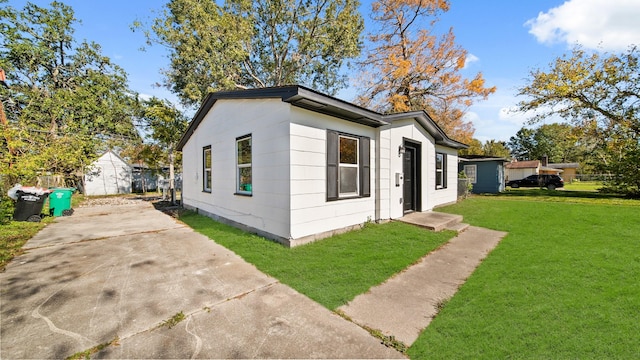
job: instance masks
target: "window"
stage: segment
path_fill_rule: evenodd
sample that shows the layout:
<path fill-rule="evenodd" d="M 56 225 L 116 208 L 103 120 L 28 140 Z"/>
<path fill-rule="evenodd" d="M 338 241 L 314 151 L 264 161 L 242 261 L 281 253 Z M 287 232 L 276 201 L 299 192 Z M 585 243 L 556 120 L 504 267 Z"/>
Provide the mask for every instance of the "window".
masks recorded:
<path fill-rule="evenodd" d="M 252 195 L 252 140 L 251 135 L 246 135 L 236 139 L 237 169 L 237 186 L 236 190 L 238 194 Z"/>
<path fill-rule="evenodd" d="M 446 169 L 446 154 L 442 153 L 436 153 L 436 189 L 440 189 L 447 188 L 447 184 L 446 182 L 447 178 Z"/>
<path fill-rule="evenodd" d="M 358 188 L 359 181 L 358 180 L 358 150 L 359 148 L 358 143 L 359 139 L 340 135 L 339 138 L 339 175 L 338 192 L 340 197 L 351 196 L 355 196 L 359 195 Z"/>
<path fill-rule="evenodd" d="M 203 148 L 203 191 L 207 192 L 211 192 L 212 180 L 212 165 L 211 150 L 211 146 L 207 146 Z"/>
<path fill-rule="evenodd" d="M 362 197 L 370 197 L 370 138 L 361 136 L 340 133 L 329 130 L 327 133 L 327 200 L 335 200 L 347 198 Z"/>
<path fill-rule="evenodd" d="M 472 184 L 475 184 L 476 182 L 477 165 L 464 165 L 464 172 L 466 176 Z"/>

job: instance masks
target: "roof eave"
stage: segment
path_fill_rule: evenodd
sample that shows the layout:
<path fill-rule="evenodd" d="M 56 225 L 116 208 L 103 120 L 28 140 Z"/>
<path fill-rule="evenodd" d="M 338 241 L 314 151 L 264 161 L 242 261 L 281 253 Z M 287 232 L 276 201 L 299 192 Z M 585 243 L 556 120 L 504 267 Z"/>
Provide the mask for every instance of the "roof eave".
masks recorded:
<path fill-rule="evenodd" d="M 181 151 L 200 123 L 217 100 L 222 99 L 247 99 L 278 98 L 294 106 L 327 115 L 368 126 L 377 128 L 389 124 L 383 118 L 381 114 L 338 99 L 328 95 L 322 94 L 302 86 L 295 85 L 278 87 L 228 91 L 209 93 L 178 143 L 177 147 L 178 151 Z"/>

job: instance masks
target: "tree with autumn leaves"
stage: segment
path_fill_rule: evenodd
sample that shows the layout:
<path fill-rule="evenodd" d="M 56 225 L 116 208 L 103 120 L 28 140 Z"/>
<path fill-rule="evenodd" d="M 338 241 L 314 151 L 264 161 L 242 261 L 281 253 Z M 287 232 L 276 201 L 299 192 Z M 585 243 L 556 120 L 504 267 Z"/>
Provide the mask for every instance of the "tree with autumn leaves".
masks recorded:
<path fill-rule="evenodd" d="M 560 116 L 577 129 L 580 135 L 579 141 L 590 146 L 590 156 L 595 168 L 604 173 L 613 174 L 612 180 L 606 184 L 610 190 L 638 197 L 640 193 L 640 48 L 633 46 L 623 53 L 607 53 L 591 52 L 577 46 L 570 53 L 556 59 L 545 69 L 537 69 L 530 72 L 527 84 L 519 88 L 519 95 L 527 97 L 518 104 L 522 112 L 536 111 L 536 115 L 531 122 L 540 122 L 552 115 Z"/>
<path fill-rule="evenodd" d="M 456 43 L 452 28 L 444 35 L 435 34 L 434 25 L 438 20 L 438 15 L 449 10 L 449 0 L 379 0 L 372 3 L 372 16 L 377 25 L 377 32 L 370 34 L 368 38 L 370 44 L 365 57 L 360 63 L 362 69 L 358 101 L 361 105 L 386 113 L 420 110 L 425 110 L 448 135 L 461 142 L 471 142 L 474 131 L 473 124 L 463 118 L 467 109 L 478 99 L 485 99 L 497 89 L 493 87 L 486 87 L 484 77 L 479 73 L 472 79 L 464 78 L 461 74 L 467 59 L 468 52 Z"/>

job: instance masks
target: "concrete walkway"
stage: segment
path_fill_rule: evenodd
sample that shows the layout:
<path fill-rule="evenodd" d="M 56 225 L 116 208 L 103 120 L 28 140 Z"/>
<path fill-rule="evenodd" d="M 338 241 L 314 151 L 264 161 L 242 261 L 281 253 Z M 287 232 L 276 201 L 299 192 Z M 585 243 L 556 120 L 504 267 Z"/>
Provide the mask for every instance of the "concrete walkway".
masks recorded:
<path fill-rule="evenodd" d="M 409 346 L 417 339 L 421 331 L 426 328 L 437 313 L 439 304 L 452 297 L 479 264 L 507 233 L 472 226 L 439 249 L 425 256 L 421 261 L 378 286 L 372 288 L 366 293 L 358 296 L 348 304 L 338 308 L 358 324 L 379 330 L 385 335 L 392 336 Z"/>
<path fill-rule="evenodd" d="M 25 245 L 26 253 L 15 258 L 0 275 L 0 359 L 62 359 L 77 353 L 93 349 L 100 344 L 112 343 L 91 357 L 124 359 L 215 358 L 405 358 L 402 354 L 385 346 L 361 327 L 344 319 L 287 286 L 264 274 L 232 252 L 170 217 L 156 210 L 146 201 L 132 204 L 77 208 L 73 216 L 59 218 L 40 232 Z"/>

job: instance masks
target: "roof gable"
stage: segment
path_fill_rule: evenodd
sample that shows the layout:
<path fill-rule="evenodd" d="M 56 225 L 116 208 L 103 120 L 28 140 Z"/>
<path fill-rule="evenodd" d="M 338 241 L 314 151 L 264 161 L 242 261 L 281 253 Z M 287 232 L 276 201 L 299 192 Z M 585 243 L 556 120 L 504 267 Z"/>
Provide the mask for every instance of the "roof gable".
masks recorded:
<path fill-rule="evenodd" d="M 107 150 L 95 160 L 94 161 L 93 163 L 97 163 L 103 160 L 107 161 L 111 161 L 115 160 L 121 162 L 124 166 L 129 167 L 130 165 L 121 157 L 115 152 L 112 150 Z"/>
<path fill-rule="evenodd" d="M 415 120 L 433 136 L 437 144 L 451 147 L 457 149 L 467 148 L 468 146 L 449 138 L 428 115 L 425 111 L 418 111 L 385 115 L 310 89 L 299 85 L 216 92 L 208 94 L 178 144 L 177 148 L 180 152 L 186 143 L 196 130 L 207 114 L 217 101 L 223 99 L 261 99 L 274 98 L 311 111 L 335 117 L 375 128 L 387 125 L 396 120 L 411 118 Z"/>

